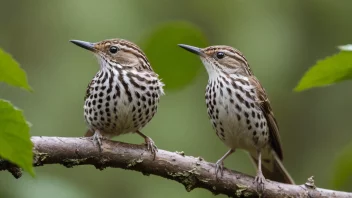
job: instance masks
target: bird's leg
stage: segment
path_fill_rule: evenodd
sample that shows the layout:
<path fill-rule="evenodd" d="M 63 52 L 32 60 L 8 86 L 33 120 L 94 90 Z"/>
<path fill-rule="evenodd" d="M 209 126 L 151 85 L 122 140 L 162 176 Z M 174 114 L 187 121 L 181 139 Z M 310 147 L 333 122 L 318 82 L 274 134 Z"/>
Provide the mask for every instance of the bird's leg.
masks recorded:
<path fill-rule="evenodd" d="M 217 180 L 218 178 L 218 173 L 220 173 L 220 177 L 224 176 L 223 175 L 224 160 L 236 150 L 233 149 L 231 149 L 225 153 L 225 155 L 220 158 L 216 163 L 215 174 Z"/>
<path fill-rule="evenodd" d="M 257 183 L 257 188 L 259 193 L 261 194 L 264 190 L 265 177 L 264 176 L 262 172 L 261 161 L 262 160 L 261 157 L 261 151 L 259 151 L 261 150 L 257 151 L 258 159 L 258 165 L 257 174 L 255 178 L 255 182 Z"/>
<path fill-rule="evenodd" d="M 84 137 L 92 137 L 94 134 L 94 130 L 88 129 L 85 134 Z"/>
<path fill-rule="evenodd" d="M 93 141 L 94 145 L 98 147 L 99 151 L 102 152 L 102 141 L 103 137 L 99 130 L 95 130 L 95 132 L 93 136 Z"/>
<path fill-rule="evenodd" d="M 145 135 L 141 132 L 138 130 L 137 129 L 136 133 L 143 137 L 145 139 L 145 143 L 147 146 L 147 150 L 150 150 L 153 155 L 153 159 L 155 159 L 156 155 L 156 153 L 158 150 L 158 149 L 153 140 L 149 137 Z"/>

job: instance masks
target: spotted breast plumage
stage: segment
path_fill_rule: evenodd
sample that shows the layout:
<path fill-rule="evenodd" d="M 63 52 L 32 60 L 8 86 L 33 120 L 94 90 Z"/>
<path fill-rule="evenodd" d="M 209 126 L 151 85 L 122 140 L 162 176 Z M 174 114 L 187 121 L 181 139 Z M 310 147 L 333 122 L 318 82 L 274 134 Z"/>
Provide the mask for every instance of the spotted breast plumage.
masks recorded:
<path fill-rule="evenodd" d="M 86 93 L 84 107 L 84 117 L 89 127 L 90 131 L 94 132 L 94 140 L 101 148 L 101 138 L 109 138 L 127 133 L 136 133 L 142 136 L 153 154 L 158 151 L 152 139 L 139 132 L 153 117 L 157 111 L 160 96 L 164 94 L 163 88 L 164 84 L 159 80 L 158 76 L 152 69 L 145 55 L 138 46 L 128 41 L 121 39 L 111 39 L 95 43 L 74 40 L 72 42 L 84 48 L 94 52 L 98 59 L 100 64 L 100 69 L 88 86 Z"/>
<path fill-rule="evenodd" d="M 268 128 L 266 119 L 260 107 L 256 104 L 255 95 L 256 94 L 255 87 L 250 85 L 247 78 L 234 74 L 228 75 L 220 74 L 209 82 L 206 89 L 206 93 L 205 97 L 209 116 L 213 127 L 216 131 L 217 136 L 230 148 L 240 148 L 255 152 L 256 147 L 263 147 L 269 139 Z M 252 134 L 252 139 L 248 139 L 248 132 Z"/>

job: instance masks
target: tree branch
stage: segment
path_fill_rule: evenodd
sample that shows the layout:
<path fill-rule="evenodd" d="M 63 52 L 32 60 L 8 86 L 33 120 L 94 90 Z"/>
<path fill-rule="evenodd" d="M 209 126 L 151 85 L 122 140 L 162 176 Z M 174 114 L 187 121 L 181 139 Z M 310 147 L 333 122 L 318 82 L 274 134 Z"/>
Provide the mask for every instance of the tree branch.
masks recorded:
<path fill-rule="evenodd" d="M 120 168 L 142 172 L 145 175 L 153 174 L 182 183 L 188 192 L 195 188 L 203 188 L 208 190 L 215 194 L 224 194 L 233 197 L 258 197 L 253 177 L 234 171 L 224 169 L 224 174 L 221 179 L 216 180 L 214 172 L 215 168 L 214 164 L 205 161 L 199 157 L 186 156 L 181 152 L 171 152 L 163 150 L 158 151 L 154 161 L 153 156 L 146 150 L 144 145 L 135 145 L 114 141 L 104 140 L 101 154 L 90 138 L 75 138 L 53 137 L 32 137 L 31 139 L 34 144 L 34 166 L 42 166 L 46 164 L 61 164 L 69 168 L 80 165 L 92 165 L 101 170 L 108 167 Z M 352 193 L 328 190 L 315 187 L 312 180 L 302 185 L 291 185 L 279 183 L 267 180 L 263 194 L 263 197 L 337 197 L 341 198 L 346 197 L 352 197 Z M 8 170 L 17 178 L 21 176 L 21 170 L 4 160 L 0 160 L 0 170 Z"/>

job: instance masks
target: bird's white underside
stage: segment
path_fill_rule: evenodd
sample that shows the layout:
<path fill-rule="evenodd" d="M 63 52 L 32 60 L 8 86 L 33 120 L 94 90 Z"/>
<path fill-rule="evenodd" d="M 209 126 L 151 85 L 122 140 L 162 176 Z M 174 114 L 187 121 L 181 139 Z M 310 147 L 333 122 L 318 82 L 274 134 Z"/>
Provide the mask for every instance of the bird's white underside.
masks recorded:
<path fill-rule="evenodd" d="M 223 91 L 223 97 L 220 93 L 220 89 L 216 89 L 217 95 L 217 101 L 219 105 L 219 120 L 222 120 L 222 125 L 224 129 L 226 138 L 223 140 L 224 144 L 233 149 L 243 149 L 248 151 L 255 156 L 258 148 L 263 147 L 266 143 L 266 142 L 263 136 L 259 136 L 258 143 L 259 144 L 255 145 L 252 138 L 252 134 L 248 134 L 247 125 L 244 118 L 238 121 L 236 114 L 240 113 L 233 104 L 229 102 L 231 98 L 235 100 L 235 104 L 238 104 L 242 109 L 246 109 L 246 105 L 238 101 L 234 95 L 229 95 L 227 91 Z M 208 86 L 211 81 L 215 82 L 220 78 L 223 73 L 215 68 L 205 59 L 201 59 L 208 73 L 209 77 L 209 81 Z M 243 89 L 250 92 L 254 88 L 251 84 L 249 85 L 243 85 L 236 81 L 235 82 L 238 86 L 242 86 Z M 233 73 L 229 76 L 234 79 L 242 79 L 248 82 L 248 77 L 243 76 Z M 240 94 L 243 98 L 247 98 L 242 92 L 238 91 L 236 93 Z M 256 112 L 263 114 L 261 110 L 257 108 Z M 251 100 L 251 103 L 256 101 Z M 247 100 L 250 100 L 248 97 Z"/>
<path fill-rule="evenodd" d="M 135 90 L 127 76 L 127 72 L 133 72 L 141 76 L 146 75 L 151 71 L 147 71 L 127 70 L 118 70 L 112 69 L 114 74 L 112 84 L 113 87 L 118 86 L 120 90 L 120 97 L 118 98 L 118 102 L 116 106 L 114 104 L 114 100 L 109 101 L 109 108 L 112 113 L 114 108 L 116 108 L 118 113 L 118 119 L 114 119 L 115 114 L 113 112 L 111 117 L 112 122 L 116 124 L 116 128 L 114 129 L 105 128 L 105 131 L 101 131 L 102 134 L 108 138 L 114 136 L 131 132 L 134 132 L 141 129 L 144 126 L 135 127 L 133 124 L 133 116 L 132 109 L 135 104 L 139 101 L 143 105 L 148 102 L 137 100 L 132 100 L 132 102 L 129 101 L 128 97 L 125 93 L 125 88 L 119 82 L 118 76 L 120 75 L 119 72 L 122 72 L 123 80 L 126 82 L 130 92 L 134 95 L 136 91 L 142 92 L 139 90 Z M 149 80 L 157 80 L 157 86 L 161 87 L 158 92 L 159 97 L 164 94 L 163 87 L 164 85 L 157 77 L 149 76 Z M 100 71 L 105 73 L 107 72 L 110 76 L 109 68 L 101 66 Z M 135 79 L 139 84 L 144 86 L 149 87 L 145 82 L 139 81 Z M 96 91 L 93 89 L 90 94 L 100 94 L 101 90 Z M 101 85 L 109 87 L 109 80 L 107 80 Z M 112 96 L 116 94 L 116 90 L 112 88 L 112 92 L 108 95 Z M 93 112 L 98 111 L 97 104 L 92 107 L 94 108 Z M 100 57 L 99 59 L 100 64 L 106 64 Z M 141 114 L 144 114 L 147 109 L 141 108 L 142 110 Z M 89 126 L 92 126 L 92 123 L 88 120 L 86 120 Z M 101 122 L 99 117 L 97 121 L 92 121 L 96 123 Z M 88 108 L 85 104 L 84 109 Z M 98 81 L 97 77 L 94 78 Z M 150 118 L 147 123 L 152 119 Z M 149 107 L 150 111 L 152 107 Z M 148 101 L 148 96 L 146 100 Z M 104 101 L 104 103 L 108 101 Z M 157 103 L 154 105 L 158 105 Z M 143 95 L 143 93 L 140 94 Z"/>

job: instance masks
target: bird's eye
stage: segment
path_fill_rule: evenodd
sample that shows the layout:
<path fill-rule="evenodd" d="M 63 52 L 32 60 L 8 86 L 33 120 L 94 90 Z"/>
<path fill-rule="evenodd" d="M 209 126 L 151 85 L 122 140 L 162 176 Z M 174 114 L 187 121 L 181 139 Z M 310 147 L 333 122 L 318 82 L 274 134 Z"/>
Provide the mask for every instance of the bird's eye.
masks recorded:
<path fill-rule="evenodd" d="M 225 54 L 222 52 L 217 52 L 216 57 L 219 59 L 221 59 L 225 57 Z"/>
<path fill-rule="evenodd" d="M 118 49 L 117 47 L 113 46 L 111 46 L 109 50 L 110 52 L 110 53 L 114 54 L 117 53 Z"/>

